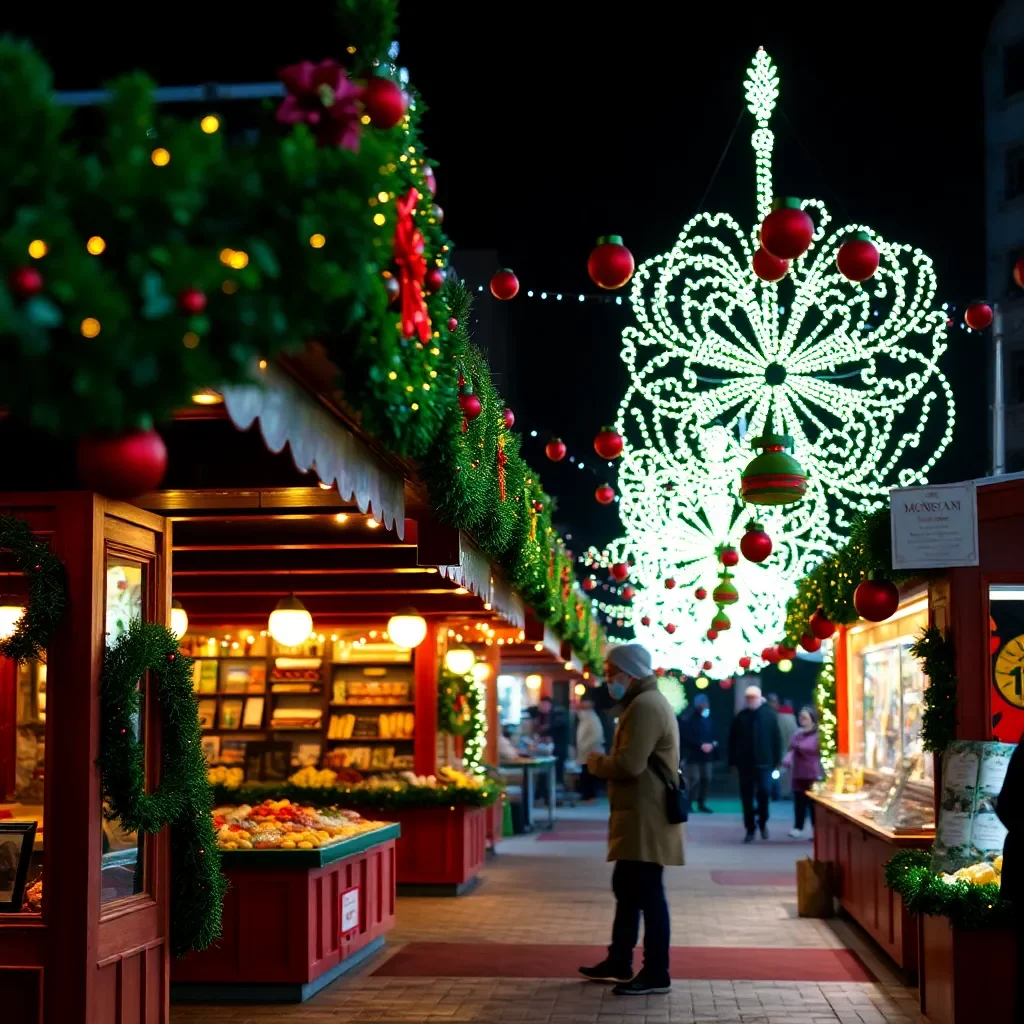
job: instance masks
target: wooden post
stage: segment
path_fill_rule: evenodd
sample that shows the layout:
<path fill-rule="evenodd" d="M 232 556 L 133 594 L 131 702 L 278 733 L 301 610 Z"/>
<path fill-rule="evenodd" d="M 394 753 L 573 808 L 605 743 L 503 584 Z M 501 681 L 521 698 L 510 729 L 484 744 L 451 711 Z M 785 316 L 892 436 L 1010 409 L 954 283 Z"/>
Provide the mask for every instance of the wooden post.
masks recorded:
<path fill-rule="evenodd" d="M 414 664 L 415 698 L 414 771 L 422 776 L 436 774 L 437 762 L 437 712 L 439 659 L 439 645 L 441 641 L 441 630 L 437 624 L 428 620 L 426 638 L 415 650 Z"/>
<path fill-rule="evenodd" d="M 835 635 L 834 666 L 837 732 L 837 754 L 846 754 L 850 753 L 850 736 L 848 674 L 848 647 L 847 626 L 839 625 Z"/>

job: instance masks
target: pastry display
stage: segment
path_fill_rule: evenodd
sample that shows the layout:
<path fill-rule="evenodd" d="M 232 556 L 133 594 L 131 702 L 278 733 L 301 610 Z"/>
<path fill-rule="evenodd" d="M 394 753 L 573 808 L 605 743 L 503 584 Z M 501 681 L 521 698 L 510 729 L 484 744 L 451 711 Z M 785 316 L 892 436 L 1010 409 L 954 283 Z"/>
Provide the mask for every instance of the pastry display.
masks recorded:
<path fill-rule="evenodd" d="M 983 861 L 966 866 L 951 874 L 943 873 L 941 876 L 944 882 L 951 885 L 963 880 L 974 885 L 982 885 L 992 883 L 1001 884 L 1001 877 L 1003 857 L 1001 854 L 996 856 L 990 861 Z"/>
<path fill-rule="evenodd" d="M 285 800 L 277 801 L 267 800 L 256 806 L 246 804 L 215 808 L 212 812 L 218 847 L 223 850 L 308 850 L 323 847 L 384 827 L 387 823 L 367 820 L 356 811 L 340 809 L 323 810 Z"/>

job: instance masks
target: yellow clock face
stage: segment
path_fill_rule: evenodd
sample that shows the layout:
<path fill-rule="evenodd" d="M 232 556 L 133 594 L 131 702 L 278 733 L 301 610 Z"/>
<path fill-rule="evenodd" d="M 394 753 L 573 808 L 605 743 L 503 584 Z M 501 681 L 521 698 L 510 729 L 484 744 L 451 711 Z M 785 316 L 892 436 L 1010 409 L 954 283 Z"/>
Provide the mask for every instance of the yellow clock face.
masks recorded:
<path fill-rule="evenodd" d="M 1007 642 L 998 653 L 995 664 L 994 674 L 995 684 L 1003 697 L 1011 704 L 1024 709 L 1024 634 Z"/>

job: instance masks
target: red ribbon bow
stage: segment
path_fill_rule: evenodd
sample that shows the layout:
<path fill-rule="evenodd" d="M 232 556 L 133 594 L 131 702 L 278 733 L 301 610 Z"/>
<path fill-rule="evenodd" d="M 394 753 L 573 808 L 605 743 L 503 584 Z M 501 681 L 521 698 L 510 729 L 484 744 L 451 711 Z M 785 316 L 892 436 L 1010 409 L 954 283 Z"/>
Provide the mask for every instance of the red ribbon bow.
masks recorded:
<path fill-rule="evenodd" d="M 413 213 L 420 195 L 415 188 L 411 188 L 406 196 L 395 201 L 398 215 L 393 244 L 395 261 L 399 268 L 399 277 L 401 288 L 401 307 L 402 329 L 405 337 L 417 336 L 421 344 L 427 344 L 431 336 L 431 326 L 422 289 L 427 269 L 424 253 L 425 244 L 423 235 L 414 223 Z"/>

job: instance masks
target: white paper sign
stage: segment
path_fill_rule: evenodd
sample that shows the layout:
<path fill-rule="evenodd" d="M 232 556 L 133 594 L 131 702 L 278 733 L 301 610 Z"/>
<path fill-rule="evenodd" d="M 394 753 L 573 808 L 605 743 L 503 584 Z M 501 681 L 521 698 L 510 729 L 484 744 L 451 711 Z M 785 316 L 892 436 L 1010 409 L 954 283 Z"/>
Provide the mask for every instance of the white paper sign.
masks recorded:
<path fill-rule="evenodd" d="M 341 896 L 341 934 L 346 934 L 356 929 L 359 922 L 359 891 L 357 887 L 343 892 Z"/>
<path fill-rule="evenodd" d="M 954 484 L 892 489 L 890 493 L 891 515 L 892 569 L 903 570 L 979 565 L 976 489 L 972 482 Z"/>

